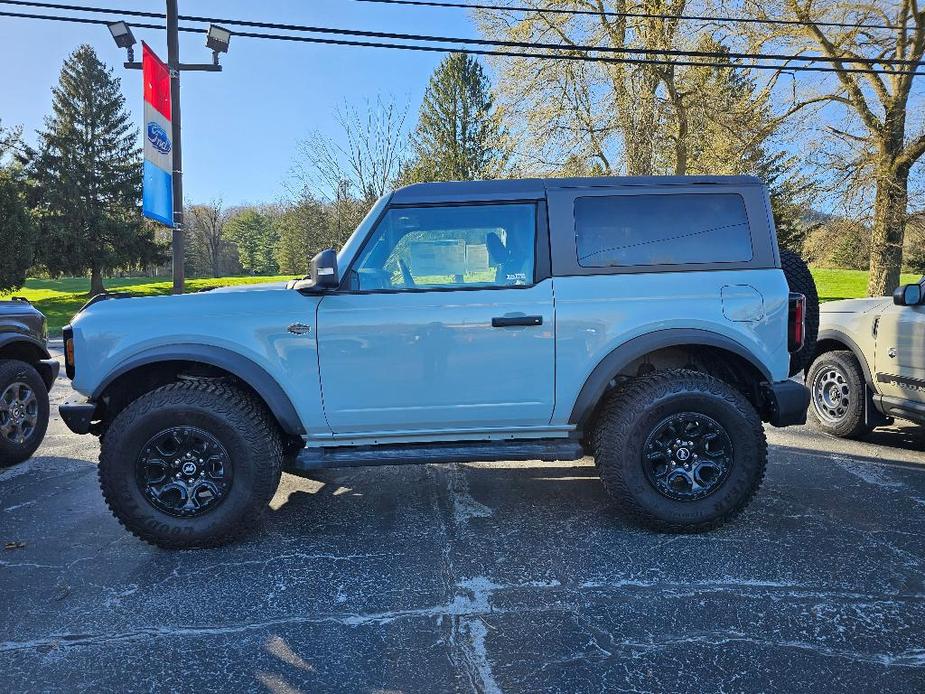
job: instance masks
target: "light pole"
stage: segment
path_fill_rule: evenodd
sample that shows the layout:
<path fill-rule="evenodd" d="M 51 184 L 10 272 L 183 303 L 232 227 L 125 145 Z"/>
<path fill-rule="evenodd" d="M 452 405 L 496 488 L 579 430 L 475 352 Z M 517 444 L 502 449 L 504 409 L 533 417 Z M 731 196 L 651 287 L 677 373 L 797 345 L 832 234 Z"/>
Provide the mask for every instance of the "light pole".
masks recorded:
<path fill-rule="evenodd" d="M 173 282 L 173 294 L 180 294 L 184 292 L 185 277 L 184 258 L 182 162 L 181 129 L 179 37 L 178 22 L 178 0 L 167 0 L 167 36 L 168 66 L 170 70 L 171 80 L 172 151 L 173 175 L 172 179 L 174 207 L 174 225 L 172 235 Z"/>
<path fill-rule="evenodd" d="M 183 201 L 180 90 L 180 74 L 184 71 L 197 71 L 220 72 L 219 54 L 228 52 L 231 32 L 216 25 L 209 25 L 206 46 L 213 51 L 213 62 L 206 64 L 184 64 L 180 62 L 178 0 L 166 0 L 167 60 L 171 82 L 172 164 L 173 208 L 172 248 L 173 282 L 173 294 L 183 294 L 185 279 L 184 266 Z M 142 63 L 135 62 L 133 48 L 136 41 L 127 22 L 120 21 L 107 25 L 118 47 L 127 49 L 127 60 L 123 66 L 128 69 L 142 69 Z"/>

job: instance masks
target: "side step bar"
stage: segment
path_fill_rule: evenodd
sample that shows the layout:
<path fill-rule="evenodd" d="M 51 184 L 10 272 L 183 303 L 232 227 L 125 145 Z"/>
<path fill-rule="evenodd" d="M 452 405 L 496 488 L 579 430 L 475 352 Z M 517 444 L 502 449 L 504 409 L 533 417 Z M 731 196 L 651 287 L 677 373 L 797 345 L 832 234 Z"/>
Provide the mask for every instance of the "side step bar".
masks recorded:
<path fill-rule="evenodd" d="M 584 457 L 585 453 L 581 445 L 576 441 L 564 439 L 536 439 L 531 440 L 441 443 L 437 444 L 400 444 L 373 446 L 349 446 L 303 449 L 294 462 L 286 471 L 297 473 L 330 468 L 416 464 L 512 461 L 571 461 Z"/>

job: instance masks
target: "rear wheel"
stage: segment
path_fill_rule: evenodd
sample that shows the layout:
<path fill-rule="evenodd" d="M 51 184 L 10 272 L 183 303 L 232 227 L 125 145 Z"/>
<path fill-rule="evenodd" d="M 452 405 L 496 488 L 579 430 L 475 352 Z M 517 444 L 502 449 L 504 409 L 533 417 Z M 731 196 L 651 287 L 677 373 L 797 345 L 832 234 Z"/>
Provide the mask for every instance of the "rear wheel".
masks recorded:
<path fill-rule="evenodd" d="M 873 428 L 865 423 L 864 412 L 864 400 L 866 396 L 866 384 L 860 364 L 852 352 L 845 350 L 822 353 L 812 364 L 807 374 L 806 383 L 811 392 L 811 402 L 810 411 L 818 427 L 827 433 L 841 438 L 855 438 L 870 432 Z"/>
<path fill-rule="evenodd" d="M 105 500 L 118 520 L 132 533 L 149 543 L 168 548 L 207 547 L 229 542 L 255 524 L 275 492 L 281 475 L 282 445 L 278 428 L 259 401 L 234 387 L 213 382 L 186 381 L 165 386 L 147 394 L 130 404 L 114 419 L 101 443 L 99 478 Z"/>
<path fill-rule="evenodd" d="M 759 488 L 765 472 L 767 448 L 762 424 L 755 410 L 745 397 L 727 384 L 706 374 L 685 370 L 673 370 L 639 378 L 631 382 L 605 404 L 594 435 L 594 452 L 605 488 L 629 517 L 646 525 L 673 532 L 695 532 L 711 529 L 733 518 L 747 505 Z"/>
<path fill-rule="evenodd" d="M 41 443 L 47 430 L 49 415 L 49 404 L 48 393 L 44 382 L 34 367 L 27 363 L 17 360 L 0 360 L 0 467 L 6 467 L 23 461 L 31 457 Z"/>

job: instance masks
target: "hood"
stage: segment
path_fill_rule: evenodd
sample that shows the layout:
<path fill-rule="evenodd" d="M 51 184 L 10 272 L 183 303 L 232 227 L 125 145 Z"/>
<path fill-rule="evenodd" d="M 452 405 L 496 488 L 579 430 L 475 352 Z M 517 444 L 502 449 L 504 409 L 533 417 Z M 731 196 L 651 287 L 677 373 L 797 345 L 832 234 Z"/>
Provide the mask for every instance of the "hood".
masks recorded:
<path fill-rule="evenodd" d="M 286 289 L 288 282 L 287 281 L 275 282 L 261 283 L 242 285 L 234 285 L 212 289 L 208 292 L 213 294 L 218 293 L 238 292 L 247 291 L 265 291 Z"/>
<path fill-rule="evenodd" d="M 892 303 L 892 299 L 888 297 L 881 297 L 877 298 L 849 299 L 820 303 L 820 313 L 865 313 L 872 310 L 883 309 Z"/>

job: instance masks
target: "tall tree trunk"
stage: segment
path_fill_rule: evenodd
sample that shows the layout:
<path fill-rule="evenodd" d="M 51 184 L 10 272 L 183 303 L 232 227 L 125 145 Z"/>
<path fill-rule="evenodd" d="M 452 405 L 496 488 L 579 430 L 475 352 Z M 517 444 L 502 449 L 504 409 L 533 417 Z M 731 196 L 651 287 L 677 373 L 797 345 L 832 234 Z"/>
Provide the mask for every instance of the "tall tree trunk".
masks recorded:
<path fill-rule="evenodd" d="M 98 266 L 94 265 L 91 269 L 91 278 L 90 295 L 95 296 L 105 292 L 105 289 L 103 285 L 101 270 Z"/>
<path fill-rule="evenodd" d="M 889 294 L 898 286 L 902 257 L 902 252 L 907 214 L 909 167 L 898 167 L 893 159 L 887 159 L 878 166 L 873 228 L 871 234 L 871 245 L 870 270 L 867 290 L 868 296 L 884 296 Z"/>
<path fill-rule="evenodd" d="M 877 188 L 870 248 L 871 252 L 869 278 L 867 290 L 868 296 L 884 296 L 890 294 L 899 284 L 900 271 L 907 213 L 909 168 L 905 165 L 897 165 L 895 157 L 887 153 L 882 155 L 877 171 Z"/>
<path fill-rule="evenodd" d="M 676 116 L 676 132 L 674 138 L 675 162 L 675 175 L 682 176 L 687 175 L 688 165 L 688 151 L 689 123 L 688 109 L 684 101 L 685 95 L 679 92 L 676 87 L 673 74 L 663 79 Z"/>
<path fill-rule="evenodd" d="M 630 124 L 630 128 L 624 128 L 624 137 L 628 140 L 625 144 L 627 176 L 648 176 L 653 174 L 654 145 L 656 117 L 656 95 L 659 83 L 659 77 L 651 72 L 647 72 L 642 79 L 641 92 L 639 100 L 635 107 L 635 112 L 623 116 Z"/>

